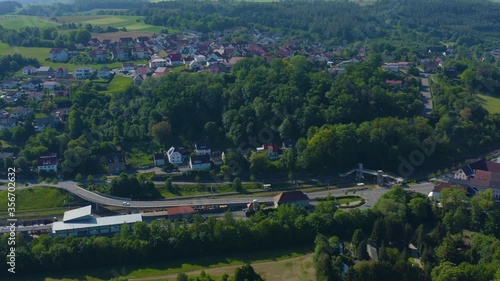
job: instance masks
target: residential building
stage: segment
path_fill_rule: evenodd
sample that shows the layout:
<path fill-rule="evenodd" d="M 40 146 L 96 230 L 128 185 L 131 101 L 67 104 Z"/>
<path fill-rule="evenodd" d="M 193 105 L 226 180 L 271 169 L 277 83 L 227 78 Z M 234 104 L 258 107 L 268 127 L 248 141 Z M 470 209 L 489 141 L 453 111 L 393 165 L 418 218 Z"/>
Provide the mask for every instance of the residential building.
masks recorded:
<path fill-rule="evenodd" d="M 195 60 L 198 64 L 203 65 L 207 63 L 207 61 L 206 56 L 202 55 L 197 55 L 196 57 L 195 55 L 194 62 Z"/>
<path fill-rule="evenodd" d="M 17 124 L 17 120 L 12 118 L 4 118 L 0 119 L 0 130 L 5 128 L 7 129 L 11 129 L 15 128 Z"/>
<path fill-rule="evenodd" d="M 40 76 L 50 76 L 54 75 L 54 70 L 49 66 L 43 66 L 39 67 L 36 74 Z"/>
<path fill-rule="evenodd" d="M 113 74 L 110 68 L 106 66 L 102 66 L 97 72 L 97 77 L 103 79 L 108 79 L 112 77 L 113 75 Z"/>
<path fill-rule="evenodd" d="M 54 48 L 49 51 L 50 60 L 54 61 L 63 62 L 67 61 L 69 59 L 69 55 L 67 51 L 61 48 Z"/>
<path fill-rule="evenodd" d="M 493 166 L 491 161 L 486 161 L 485 159 L 481 159 L 476 161 L 475 161 L 466 165 L 458 170 L 454 173 L 454 177 L 455 179 L 464 180 L 468 180 L 472 177 L 474 176 L 475 170 L 482 170 L 487 171 L 489 170 L 487 162 L 491 163 L 489 165 Z"/>
<path fill-rule="evenodd" d="M 202 141 L 199 141 L 195 143 L 195 152 L 199 155 L 211 155 L 211 149 L 206 142 Z"/>
<path fill-rule="evenodd" d="M 54 127 L 54 118 L 52 117 L 46 117 L 42 118 L 36 118 L 34 122 L 34 128 L 35 132 L 40 132 L 49 127 Z"/>
<path fill-rule="evenodd" d="M 142 214 L 133 214 L 95 218 L 91 213 L 91 205 L 89 205 L 84 207 L 65 212 L 62 221 L 53 222 L 51 233 L 54 236 L 64 237 L 71 236 L 77 237 L 97 235 L 111 235 L 120 232 L 123 225 L 127 225 L 130 229 L 134 223 L 142 221 Z"/>
<path fill-rule="evenodd" d="M 90 54 L 90 55 L 92 58 L 93 62 L 105 62 L 107 59 L 108 55 L 106 50 L 101 50 L 97 49 L 99 50 L 92 50 Z"/>
<path fill-rule="evenodd" d="M 19 83 L 18 81 L 12 80 L 5 80 L 2 84 L 2 88 L 5 89 L 13 89 L 18 87 Z"/>
<path fill-rule="evenodd" d="M 126 62 L 124 63 L 122 63 L 122 71 L 133 71 L 135 70 L 135 66 L 134 63 Z"/>
<path fill-rule="evenodd" d="M 145 59 L 149 58 L 149 54 L 148 50 L 144 47 L 140 46 L 137 46 L 132 49 L 132 57 L 136 59 Z"/>
<path fill-rule="evenodd" d="M 15 159 L 14 154 L 15 153 L 7 152 L 2 152 L 4 151 L 0 152 L 0 160 L 2 160 L 2 161 L 7 158 Z"/>
<path fill-rule="evenodd" d="M 167 75 L 167 74 L 171 72 L 170 71 L 168 68 L 164 67 L 158 67 L 154 72 L 152 76 L 159 77 Z"/>
<path fill-rule="evenodd" d="M 108 165 L 108 170 L 109 174 L 118 174 L 126 170 L 126 159 L 124 154 L 122 153 L 116 153 L 114 154 L 108 155 L 107 159 Z"/>
<path fill-rule="evenodd" d="M 162 153 L 155 153 L 153 156 L 153 158 L 155 166 L 164 166 L 166 164 L 165 161 L 165 155 Z"/>
<path fill-rule="evenodd" d="M 53 81 L 45 81 L 42 85 L 44 90 L 54 90 L 56 88 L 60 86 L 61 85 L 57 82 Z"/>
<path fill-rule="evenodd" d="M 137 85 L 141 85 L 143 81 L 147 79 L 147 76 L 143 75 L 136 75 L 138 74 L 134 75 L 133 79 L 133 83 Z"/>
<path fill-rule="evenodd" d="M 55 73 L 55 77 L 58 78 L 67 78 L 69 74 L 69 72 L 67 68 L 66 67 L 63 67 L 56 69 Z"/>
<path fill-rule="evenodd" d="M 89 67 L 78 67 L 80 68 L 76 68 L 74 74 L 76 79 L 87 79 L 91 78 L 93 74 L 93 70 Z"/>
<path fill-rule="evenodd" d="M 279 194 L 274 197 L 274 207 L 277 208 L 282 205 L 294 205 L 298 206 L 307 207 L 309 204 L 309 198 L 306 194 L 301 191 L 287 191 Z"/>
<path fill-rule="evenodd" d="M 27 67 L 23 67 L 22 71 L 24 75 L 28 75 L 33 74 L 37 72 L 37 68 L 32 66 L 25 66 Z"/>
<path fill-rule="evenodd" d="M 138 75 L 148 75 L 148 74 L 152 73 L 152 71 L 149 67 L 145 66 L 140 66 L 136 67 L 136 68 L 134 73 Z"/>
<path fill-rule="evenodd" d="M 165 67 L 167 66 L 167 61 L 164 59 L 158 58 L 156 58 L 149 61 L 149 66 L 150 68 Z"/>
<path fill-rule="evenodd" d="M 168 60 L 168 64 L 171 66 L 181 65 L 185 63 L 184 62 L 181 54 L 170 54 L 167 59 Z"/>
<path fill-rule="evenodd" d="M 219 166 L 223 165 L 222 153 L 219 151 L 215 152 L 213 152 L 211 156 L 211 160 L 214 165 Z"/>
<path fill-rule="evenodd" d="M 441 192 L 445 189 L 452 189 L 456 188 L 457 189 L 461 189 L 465 191 L 469 194 L 470 196 L 472 191 L 467 185 L 448 183 L 444 183 L 444 182 L 435 186 L 433 190 L 429 193 L 428 197 L 433 200 L 438 201 L 442 200 L 441 199 Z"/>
<path fill-rule="evenodd" d="M 38 171 L 39 173 L 43 171 L 46 172 L 57 172 L 57 162 L 58 164 L 57 158 L 57 154 L 53 153 L 53 154 L 46 155 L 44 156 L 40 156 L 38 159 Z"/>
<path fill-rule="evenodd" d="M 169 163 L 174 164 L 180 164 L 183 162 L 182 158 L 182 154 L 173 147 L 171 147 L 166 153 Z"/>
<path fill-rule="evenodd" d="M 11 118 L 20 119 L 21 119 L 32 113 L 32 110 L 28 108 L 24 107 L 19 107 L 12 109 L 9 113 Z"/>
<path fill-rule="evenodd" d="M 43 92 L 29 92 L 28 95 L 28 99 L 30 100 L 34 100 L 38 101 L 42 100 L 45 96 L 45 93 Z"/>
<path fill-rule="evenodd" d="M 191 156 L 190 158 L 189 167 L 193 170 L 209 170 L 211 169 L 211 165 L 210 156 L 208 155 L 199 155 L 195 156 Z"/>
<path fill-rule="evenodd" d="M 128 51 L 122 48 L 118 48 L 112 51 L 112 59 L 113 59 L 117 61 L 125 61 L 130 59 L 130 57 Z"/>
<path fill-rule="evenodd" d="M 32 90 L 30 91 L 38 90 L 43 82 L 39 79 L 35 79 L 28 81 L 24 82 L 21 86 L 24 90 Z"/>

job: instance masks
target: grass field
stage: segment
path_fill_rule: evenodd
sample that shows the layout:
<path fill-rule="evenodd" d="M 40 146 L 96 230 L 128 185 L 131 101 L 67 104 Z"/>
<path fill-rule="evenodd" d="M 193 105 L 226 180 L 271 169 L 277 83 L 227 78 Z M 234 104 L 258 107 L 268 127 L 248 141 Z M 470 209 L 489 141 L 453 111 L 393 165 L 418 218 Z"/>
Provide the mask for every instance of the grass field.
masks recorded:
<path fill-rule="evenodd" d="M 225 271 L 229 274 L 233 274 L 235 269 L 240 266 L 249 263 L 267 280 L 291 280 L 302 281 L 314 280 L 314 271 L 311 259 L 312 259 L 311 248 L 301 248 L 263 251 L 250 253 L 245 253 L 223 256 L 206 256 L 187 259 L 180 259 L 174 262 L 152 264 L 147 266 L 136 265 L 132 266 L 112 268 L 105 268 L 82 271 L 68 272 L 41 277 L 41 276 L 31 278 L 30 280 L 59 281 L 95 281 L 108 280 L 115 276 L 113 273 L 123 273 L 125 280 L 167 280 L 172 278 L 175 280 L 177 273 L 182 272 L 189 274 L 197 274 L 202 270 L 214 275 L 222 275 Z M 290 279 L 282 278 L 287 275 Z"/>
<path fill-rule="evenodd" d="M 58 23 L 48 20 L 50 19 L 44 18 L 34 17 L 28 16 L 9 15 L 5 16 L 0 16 L 0 25 L 7 29 L 20 29 L 26 27 L 40 27 L 38 28 L 47 27 L 55 27 L 59 25 Z"/>
<path fill-rule="evenodd" d="M 65 191 L 61 189 L 49 187 L 33 187 L 35 188 L 20 189 L 15 191 L 16 205 L 16 210 L 20 211 L 27 210 L 47 209 L 63 207 L 65 203 L 75 202 L 73 198 L 70 194 Z M 8 191 L 4 190 L 0 192 L 0 206 L 7 206 L 8 199 L 7 197 Z"/>
<path fill-rule="evenodd" d="M 125 27 L 129 31 L 159 32 L 163 29 L 163 27 L 146 24 L 139 19 L 142 17 L 136 16 L 129 16 L 107 15 L 92 15 L 88 16 L 65 16 L 57 17 L 58 22 L 65 23 L 75 23 L 90 24 L 94 26 L 98 26 L 105 27 L 109 26 L 117 28 L 121 28 Z"/>
<path fill-rule="evenodd" d="M 478 99 L 489 113 L 500 113 L 500 98 L 486 95 L 479 94 L 477 95 L 476 95 Z"/>

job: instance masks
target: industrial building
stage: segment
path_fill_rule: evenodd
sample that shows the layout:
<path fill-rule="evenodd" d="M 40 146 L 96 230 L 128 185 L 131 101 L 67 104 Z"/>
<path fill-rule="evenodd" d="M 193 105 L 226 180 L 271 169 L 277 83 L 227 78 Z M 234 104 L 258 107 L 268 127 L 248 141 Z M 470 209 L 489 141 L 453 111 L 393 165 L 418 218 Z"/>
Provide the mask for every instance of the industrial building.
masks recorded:
<path fill-rule="evenodd" d="M 100 235 L 111 234 L 119 232 L 122 225 L 126 224 L 130 226 L 137 222 L 141 222 L 142 218 L 141 214 L 133 214 L 105 217 L 94 217 L 91 213 L 91 205 L 89 205 L 84 207 L 68 211 L 64 213 L 63 221 L 55 222 L 53 224 L 51 233 L 55 236 L 65 237 L 70 235 L 77 237 L 81 236 Z"/>

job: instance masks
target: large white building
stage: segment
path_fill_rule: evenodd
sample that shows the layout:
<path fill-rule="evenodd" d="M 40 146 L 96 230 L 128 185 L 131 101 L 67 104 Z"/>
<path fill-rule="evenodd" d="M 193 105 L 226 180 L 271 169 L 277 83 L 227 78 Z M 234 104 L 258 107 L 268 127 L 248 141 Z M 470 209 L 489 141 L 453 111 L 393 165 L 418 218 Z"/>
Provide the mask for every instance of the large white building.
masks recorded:
<path fill-rule="evenodd" d="M 142 221 L 142 214 L 134 214 L 104 217 L 95 218 L 91 213 L 91 205 L 89 205 L 84 207 L 68 211 L 64 213 L 63 221 L 54 222 L 51 230 L 52 235 L 61 237 L 72 236 L 76 237 L 78 236 L 101 235 L 111 234 L 119 232 L 122 225 L 126 224 L 130 227 L 134 223 Z"/>

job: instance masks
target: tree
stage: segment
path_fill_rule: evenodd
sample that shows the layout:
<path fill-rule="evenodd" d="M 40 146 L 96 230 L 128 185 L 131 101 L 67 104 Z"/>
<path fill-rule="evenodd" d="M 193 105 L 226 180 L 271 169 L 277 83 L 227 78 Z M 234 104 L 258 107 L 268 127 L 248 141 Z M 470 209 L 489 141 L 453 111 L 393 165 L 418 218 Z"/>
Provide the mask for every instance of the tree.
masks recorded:
<path fill-rule="evenodd" d="M 82 181 L 83 177 L 79 172 L 75 177 L 75 180 L 78 181 Z"/>
<path fill-rule="evenodd" d="M 382 240 L 382 244 L 380 248 L 379 247 L 378 255 L 379 261 L 388 261 L 388 255 L 387 250 L 385 246 L 385 242 L 383 241 Z"/>
<path fill-rule="evenodd" d="M 70 112 L 68 119 L 69 129 L 70 133 L 70 137 L 74 139 L 74 138 L 78 138 L 81 134 L 84 128 L 84 123 L 82 119 L 82 113 L 81 111 L 76 109 L 72 109 Z"/>
<path fill-rule="evenodd" d="M 91 183 L 94 181 L 94 177 L 92 175 L 88 175 L 87 177 L 87 181 Z"/>
<path fill-rule="evenodd" d="M 369 256 L 367 250 L 367 242 L 368 241 L 364 240 L 358 245 L 357 250 L 357 259 L 360 260 L 368 260 L 369 258 Z"/>
<path fill-rule="evenodd" d="M 242 189 L 242 185 L 241 181 L 239 177 L 236 177 L 233 181 L 233 189 L 234 187 L 236 191 L 241 191 Z"/>
<path fill-rule="evenodd" d="M 179 281 L 188 281 L 188 276 L 184 273 L 179 273 L 177 276 L 176 280 Z"/>
<path fill-rule="evenodd" d="M 263 175 L 267 174 L 271 172 L 270 170 L 272 166 L 271 162 L 268 156 L 267 152 L 253 152 L 250 157 L 250 170 L 252 174 L 257 175 Z"/>
<path fill-rule="evenodd" d="M 254 271 L 253 267 L 249 264 L 248 264 L 244 266 L 236 269 L 234 277 L 234 281 L 265 281 L 261 276 Z"/>
<path fill-rule="evenodd" d="M 365 240 L 365 235 L 362 229 L 356 229 L 352 237 L 351 242 L 353 246 L 353 248 L 357 249 L 358 245 L 364 240 Z"/>
<path fill-rule="evenodd" d="M 151 130 L 151 134 L 156 142 L 160 145 L 162 145 L 164 148 L 171 143 L 171 134 L 172 132 L 170 123 L 167 121 L 162 121 L 152 126 Z"/>
<path fill-rule="evenodd" d="M 91 38 L 91 33 L 88 31 L 84 29 L 79 29 L 81 30 L 78 30 L 75 36 L 75 39 L 76 43 L 81 43 L 83 44 L 89 42 Z"/>

